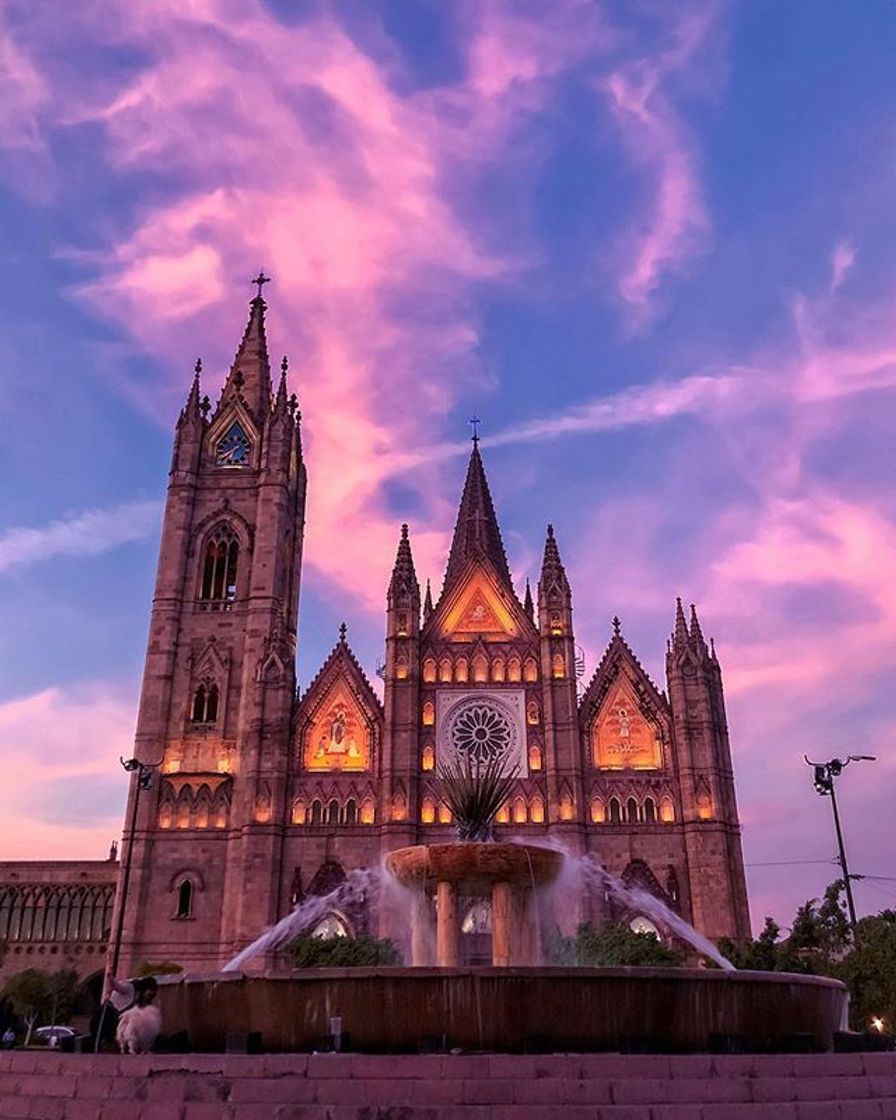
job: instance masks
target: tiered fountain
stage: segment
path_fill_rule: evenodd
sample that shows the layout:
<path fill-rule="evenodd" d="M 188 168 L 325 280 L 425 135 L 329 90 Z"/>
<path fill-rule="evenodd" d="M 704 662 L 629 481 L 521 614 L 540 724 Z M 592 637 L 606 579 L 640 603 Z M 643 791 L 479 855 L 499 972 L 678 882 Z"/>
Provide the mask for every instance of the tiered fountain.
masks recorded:
<path fill-rule="evenodd" d="M 503 800 L 502 783 L 474 781 L 461 773 L 461 796 L 452 796 L 450 772 L 442 784 L 461 836 L 457 843 L 412 846 L 387 854 L 384 873 L 356 870 L 329 897 L 307 901 L 234 958 L 221 974 L 163 979 L 160 994 L 167 1031 L 186 1030 L 195 1049 L 222 1049 L 227 1034 L 259 1032 L 266 1050 L 308 1050 L 332 1034 L 335 1020 L 356 1049 L 400 1053 L 425 1045 L 512 1052 L 535 1048 L 575 1051 L 657 1048 L 676 1051 L 701 1051 L 720 1044 L 762 1050 L 797 1035 L 827 1049 L 845 1020 L 847 989 L 837 981 L 814 976 L 734 971 L 712 945 L 654 899 L 653 914 L 721 968 L 576 968 L 541 966 L 536 896 L 560 877 L 575 879 L 579 891 L 595 887 L 643 910 L 646 904 L 591 860 L 571 859 L 554 848 L 489 840 L 493 815 Z M 323 969 L 244 975 L 241 969 L 250 958 L 269 958 L 277 948 L 312 927 L 331 907 L 345 906 L 397 884 L 410 912 L 410 967 Z M 492 967 L 459 967 L 459 902 L 468 897 L 491 899 Z"/>

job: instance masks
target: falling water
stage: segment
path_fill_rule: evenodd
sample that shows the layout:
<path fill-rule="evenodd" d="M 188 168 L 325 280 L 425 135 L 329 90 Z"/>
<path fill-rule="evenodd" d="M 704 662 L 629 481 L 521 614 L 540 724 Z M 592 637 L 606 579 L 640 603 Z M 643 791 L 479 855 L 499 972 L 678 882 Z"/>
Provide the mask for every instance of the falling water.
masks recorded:
<path fill-rule="evenodd" d="M 579 893 L 588 888 L 601 892 L 606 897 L 616 900 L 628 909 L 638 911 L 671 930 L 683 941 L 726 971 L 735 971 L 735 966 L 721 954 L 715 945 L 672 910 L 663 902 L 644 888 L 629 885 L 606 870 L 592 855 L 574 856 L 567 853 L 562 876 L 572 889 L 577 889 Z"/>
<path fill-rule="evenodd" d="M 372 894 L 378 890 L 381 872 L 374 869 L 361 868 L 349 871 L 343 881 L 329 894 L 309 898 L 300 903 L 283 919 L 271 927 L 234 957 L 224 966 L 223 971 L 238 971 L 248 960 L 268 951 L 276 949 L 307 932 L 330 911 L 365 905 Z"/>
<path fill-rule="evenodd" d="M 225 965 L 223 971 L 237 971 L 250 959 L 281 946 L 307 932 L 330 911 L 363 906 L 374 896 L 379 904 L 389 906 L 400 905 L 409 917 L 413 894 L 380 868 L 362 868 L 349 871 L 343 881 L 327 895 L 308 898 L 295 907 L 293 911 L 266 931 Z M 650 892 L 640 887 L 629 885 L 603 868 L 592 855 L 576 856 L 557 845 L 545 845 L 562 851 L 565 857 L 561 879 L 552 889 L 581 896 L 592 891 L 617 901 L 628 909 L 640 912 L 676 934 L 678 938 L 726 971 L 734 971 L 734 966 L 718 950 L 715 945 Z M 537 892 L 533 892 L 533 905 L 537 905 Z"/>

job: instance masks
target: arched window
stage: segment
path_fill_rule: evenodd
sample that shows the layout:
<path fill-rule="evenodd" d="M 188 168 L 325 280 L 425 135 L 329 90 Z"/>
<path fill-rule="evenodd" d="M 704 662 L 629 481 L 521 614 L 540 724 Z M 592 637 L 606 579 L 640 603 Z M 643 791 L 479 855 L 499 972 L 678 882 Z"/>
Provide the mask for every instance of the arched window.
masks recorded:
<path fill-rule="evenodd" d="M 440 801 L 438 809 L 438 819 L 440 824 L 449 824 L 452 820 L 452 816 L 450 808 L 444 803 Z"/>
<path fill-rule="evenodd" d="M 435 752 L 432 744 L 427 744 L 424 748 L 422 754 L 422 769 L 425 771 L 433 771 L 435 767 Z"/>
<path fill-rule="evenodd" d="M 506 669 L 505 662 L 503 658 L 498 657 L 493 660 L 492 665 L 492 679 L 494 682 L 501 683 L 505 681 Z"/>
<path fill-rule="evenodd" d="M 328 939 L 336 937 L 350 937 L 350 931 L 346 923 L 338 914 L 328 913 L 310 930 L 310 936 L 321 939 Z"/>
<path fill-rule="evenodd" d="M 514 656 L 509 659 L 507 667 L 507 679 L 511 682 L 519 682 L 521 679 L 521 663 L 518 657 Z"/>
<path fill-rule="evenodd" d="M 207 601 L 232 602 L 236 596 L 236 585 L 239 550 L 238 541 L 229 527 L 221 525 L 207 543 L 204 554 L 200 598 Z"/>
<path fill-rule="evenodd" d="M 528 682 L 533 682 L 537 680 L 538 675 L 537 664 L 534 658 L 530 656 L 526 658 L 523 668 L 523 672 L 524 680 Z"/>
<path fill-rule="evenodd" d="M 605 819 L 605 810 L 604 805 L 601 799 L 597 797 L 592 797 L 590 805 L 590 814 L 592 823 L 603 823 Z M 617 807 L 618 809 L 618 802 L 616 802 Z"/>
<path fill-rule="evenodd" d="M 422 712 L 422 723 L 426 726 L 433 726 L 435 722 L 435 709 L 433 703 L 427 700 L 423 705 Z"/>
<path fill-rule="evenodd" d="M 513 823 L 518 824 L 527 823 L 527 807 L 525 801 L 522 797 L 517 797 L 513 803 Z"/>
<path fill-rule="evenodd" d="M 636 823 L 638 820 L 638 807 L 635 798 L 631 797 L 626 801 L 626 821 L 629 823 Z"/>
<path fill-rule="evenodd" d="M 305 823 L 306 815 L 305 803 L 300 799 L 296 799 L 293 803 L 292 807 L 291 818 L 292 823 L 296 825 L 301 825 Z"/>
<path fill-rule="evenodd" d="M 227 825 L 229 810 L 229 799 L 226 790 L 222 790 L 216 795 L 213 806 L 213 821 L 215 829 L 224 829 Z"/>
<path fill-rule="evenodd" d="M 527 721 L 529 725 L 537 725 L 540 720 L 540 715 L 537 701 L 531 700 L 526 704 Z"/>
<path fill-rule="evenodd" d="M 663 822 L 666 823 L 674 822 L 675 818 L 675 811 L 674 804 L 671 798 L 667 796 L 661 799 L 660 806 L 660 815 Z"/>
<path fill-rule="evenodd" d="M 507 824 L 510 820 L 510 809 L 508 804 L 506 801 L 497 811 L 495 817 L 496 822 L 502 824 Z"/>
<path fill-rule="evenodd" d="M 210 814 L 210 795 L 208 787 L 203 787 L 197 796 L 195 810 L 195 827 L 204 829 L 208 827 Z"/>
<path fill-rule="evenodd" d="M 219 697 L 218 686 L 213 682 L 206 680 L 199 685 L 194 695 L 192 710 L 192 718 L 193 722 L 213 723 L 217 720 Z"/>
<path fill-rule="evenodd" d="M 375 804 L 372 798 L 367 797 L 362 803 L 361 810 L 361 824 L 370 825 L 375 822 Z"/>
<path fill-rule="evenodd" d="M 329 801 L 327 812 L 327 823 L 331 825 L 338 824 L 340 819 L 340 808 L 338 800 L 334 798 Z"/>
<path fill-rule="evenodd" d="M 351 798 L 346 802 L 345 811 L 345 824 L 350 825 L 355 825 L 358 820 L 358 808 L 356 800 Z"/>
<path fill-rule="evenodd" d="M 320 825 L 322 821 L 323 812 L 321 800 L 317 799 L 312 800 L 311 808 L 310 823 L 313 825 Z"/>
<path fill-rule="evenodd" d="M 450 683 L 452 679 L 452 664 L 450 659 L 446 657 L 439 662 L 439 680 L 444 683 Z"/>
<path fill-rule="evenodd" d="M 561 653 L 554 653 L 551 659 L 552 677 L 555 679 L 563 679 L 566 675 L 565 661 Z"/>
<path fill-rule="evenodd" d="M 177 828 L 182 829 L 188 829 L 190 826 L 190 821 L 192 805 L 192 791 L 189 786 L 185 786 L 181 791 L 178 797 L 176 808 L 176 814 L 175 823 Z"/>
<path fill-rule="evenodd" d="M 533 823 L 539 824 L 544 823 L 545 817 L 545 811 L 544 802 L 541 797 L 536 795 L 532 800 L 530 808 L 530 818 Z"/>
<path fill-rule="evenodd" d="M 575 813 L 575 806 L 571 794 L 565 790 L 560 799 L 560 818 L 564 821 L 569 821 L 574 819 Z"/>
<path fill-rule="evenodd" d="M 529 745 L 528 756 L 528 763 L 530 771 L 541 771 L 543 767 L 543 760 L 541 748 L 536 742 Z"/>
<path fill-rule="evenodd" d="M 647 823 L 655 823 L 657 819 L 656 804 L 652 797 L 646 797 L 644 804 L 644 821 Z"/>
<path fill-rule="evenodd" d="M 469 677 L 468 660 L 464 657 L 459 657 L 455 666 L 455 680 L 460 683 L 467 683 Z"/>
<path fill-rule="evenodd" d="M 615 797 L 611 797 L 609 803 L 609 819 L 611 823 L 620 823 L 622 818 L 621 813 L 621 807 L 619 799 Z"/>
<path fill-rule="evenodd" d="M 430 824 L 434 823 L 436 816 L 436 810 L 434 800 L 428 796 L 423 798 L 421 806 L 421 822 L 424 824 Z"/>
<path fill-rule="evenodd" d="M 483 683 L 488 680 L 488 662 L 486 656 L 479 654 L 473 658 L 473 676 L 474 682 Z"/>
<path fill-rule="evenodd" d="M 436 681 L 436 663 L 434 659 L 429 657 L 424 660 L 423 667 L 423 680 L 427 683 L 432 683 Z"/>
<path fill-rule="evenodd" d="M 176 917 L 180 919 L 189 918 L 192 916 L 193 893 L 193 883 L 185 877 L 179 885 L 177 893 L 177 904 Z"/>

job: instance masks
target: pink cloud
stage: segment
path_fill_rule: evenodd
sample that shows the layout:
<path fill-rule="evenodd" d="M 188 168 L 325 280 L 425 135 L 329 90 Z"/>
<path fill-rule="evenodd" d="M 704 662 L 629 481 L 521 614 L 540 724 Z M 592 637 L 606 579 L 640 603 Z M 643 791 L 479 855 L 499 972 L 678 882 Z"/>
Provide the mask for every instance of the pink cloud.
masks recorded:
<path fill-rule="evenodd" d="M 836 244 L 831 255 L 831 284 L 830 289 L 832 293 L 836 292 L 840 287 L 854 264 L 857 256 L 854 246 L 848 241 L 842 240 Z"/>
<path fill-rule="evenodd" d="M 667 87 L 670 79 L 690 68 L 713 27 L 714 8 L 709 6 L 685 13 L 671 33 L 671 45 L 663 51 L 622 63 L 600 82 L 624 146 L 633 164 L 642 171 L 648 184 L 643 209 L 622 240 L 617 263 L 617 287 L 633 326 L 641 329 L 656 315 L 658 294 L 664 281 L 683 267 L 704 247 L 710 225 L 703 196 L 696 146 Z"/>
<path fill-rule="evenodd" d="M 0 859 L 60 858 L 104 859 L 111 841 L 119 838 L 127 786 L 126 777 L 119 767 L 118 758 L 132 755 L 136 696 L 127 689 L 100 682 L 81 682 L 77 686 L 47 689 L 0 704 L 0 736 L 4 744 L 4 777 L 0 807 L 4 823 L 0 838 Z"/>

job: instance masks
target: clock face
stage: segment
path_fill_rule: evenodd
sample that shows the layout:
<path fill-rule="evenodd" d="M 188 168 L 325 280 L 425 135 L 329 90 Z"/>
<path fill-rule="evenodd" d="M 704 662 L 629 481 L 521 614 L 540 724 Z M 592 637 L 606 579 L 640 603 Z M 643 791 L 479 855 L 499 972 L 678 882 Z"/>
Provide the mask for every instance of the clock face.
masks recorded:
<path fill-rule="evenodd" d="M 248 437 L 244 429 L 238 422 L 234 422 L 216 446 L 215 461 L 216 465 L 230 467 L 244 467 L 249 465 L 251 445 Z"/>

